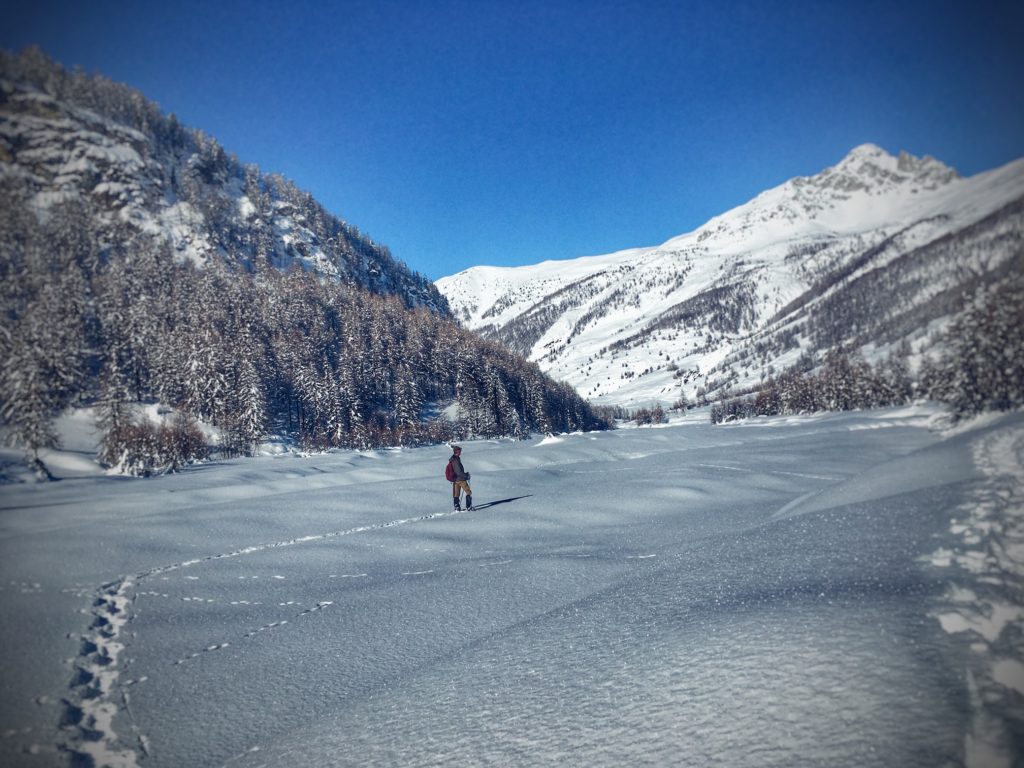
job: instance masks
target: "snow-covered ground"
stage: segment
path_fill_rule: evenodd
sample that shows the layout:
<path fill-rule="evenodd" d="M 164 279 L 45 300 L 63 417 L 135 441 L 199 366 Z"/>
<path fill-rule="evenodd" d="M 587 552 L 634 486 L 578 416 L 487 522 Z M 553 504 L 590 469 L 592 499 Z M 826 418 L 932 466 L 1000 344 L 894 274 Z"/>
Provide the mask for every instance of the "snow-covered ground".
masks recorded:
<path fill-rule="evenodd" d="M 442 476 L 445 447 L 307 456 L 284 455 L 209 464 L 150 480 L 75 475 L 56 483 L 3 485 L 0 500 L 0 674 L 0 765 L 68 765 L 76 753 L 116 766 L 672 765 L 711 766 L 1018 766 L 1024 758 L 1024 673 L 1022 593 L 1024 566 L 1024 415 L 1011 414 L 944 431 L 926 408 L 709 425 L 704 414 L 664 427 L 463 445 L 479 510 L 455 514 Z"/>

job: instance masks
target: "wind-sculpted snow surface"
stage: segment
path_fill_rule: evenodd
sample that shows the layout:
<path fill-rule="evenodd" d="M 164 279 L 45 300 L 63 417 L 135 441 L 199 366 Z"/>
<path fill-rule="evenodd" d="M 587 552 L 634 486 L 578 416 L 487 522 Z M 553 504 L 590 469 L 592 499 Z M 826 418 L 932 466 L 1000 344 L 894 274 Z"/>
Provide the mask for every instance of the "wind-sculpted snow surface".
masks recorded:
<path fill-rule="evenodd" d="M 39 486 L 7 486 L 0 503 L 1 642 L 0 763 L 5 765 L 220 766 L 529 765 L 856 766 L 1015 765 L 1022 759 L 1021 470 L 1024 418 L 1014 414 L 950 432 L 937 429 L 932 411 L 908 409 L 709 426 L 701 416 L 665 427 L 509 441 L 463 443 L 479 509 L 455 513 L 439 471 L 445 448 L 244 459 L 148 480 L 80 478 Z"/>

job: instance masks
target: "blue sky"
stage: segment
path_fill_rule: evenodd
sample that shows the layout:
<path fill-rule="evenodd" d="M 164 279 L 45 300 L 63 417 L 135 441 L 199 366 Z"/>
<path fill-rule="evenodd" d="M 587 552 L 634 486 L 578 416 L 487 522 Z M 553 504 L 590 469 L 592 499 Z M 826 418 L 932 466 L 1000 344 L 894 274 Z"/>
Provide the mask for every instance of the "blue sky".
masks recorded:
<path fill-rule="evenodd" d="M 0 46 L 13 51 L 35 43 L 57 60 L 134 86 L 184 122 L 211 134 L 242 160 L 281 173 L 420 272 L 434 279 L 477 264 L 513 265 L 659 244 L 793 176 L 817 173 L 863 142 L 938 157 L 968 176 L 1024 156 L 1024 50 L 1016 38 L 1024 25 L 1024 4 L 1017 2 L 875 2 L 652 2 L 602 0 L 383 2 L 179 2 L 162 4 L 97 1 L 6 3 Z"/>

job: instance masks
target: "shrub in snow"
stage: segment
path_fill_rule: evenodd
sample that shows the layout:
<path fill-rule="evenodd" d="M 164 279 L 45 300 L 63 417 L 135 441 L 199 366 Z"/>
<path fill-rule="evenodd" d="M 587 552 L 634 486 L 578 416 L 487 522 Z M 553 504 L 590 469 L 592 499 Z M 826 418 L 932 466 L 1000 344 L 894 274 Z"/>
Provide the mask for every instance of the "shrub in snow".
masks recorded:
<path fill-rule="evenodd" d="M 141 476 L 174 471 L 182 465 L 208 457 L 208 448 L 203 434 L 194 418 L 185 414 L 176 414 L 168 424 L 156 425 L 148 421 L 139 423 L 131 422 L 114 427 L 104 437 L 99 458 L 102 463 L 120 473 Z"/>
<path fill-rule="evenodd" d="M 639 409 L 634 415 L 634 417 L 638 426 L 656 424 L 666 423 L 668 419 L 661 405 L 657 405 L 650 409 L 644 408 Z"/>

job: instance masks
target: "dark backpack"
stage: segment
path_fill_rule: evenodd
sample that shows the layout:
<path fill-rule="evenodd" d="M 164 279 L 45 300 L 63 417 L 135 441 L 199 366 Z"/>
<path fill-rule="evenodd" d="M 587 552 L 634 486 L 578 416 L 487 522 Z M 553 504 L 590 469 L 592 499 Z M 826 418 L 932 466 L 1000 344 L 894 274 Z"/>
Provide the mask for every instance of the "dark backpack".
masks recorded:
<path fill-rule="evenodd" d="M 452 482 L 456 480 L 455 472 L 452 465 L 451 460 L 449 460 L 446 466 L 445 473 L 445 477 L 447 481 Z"/>

